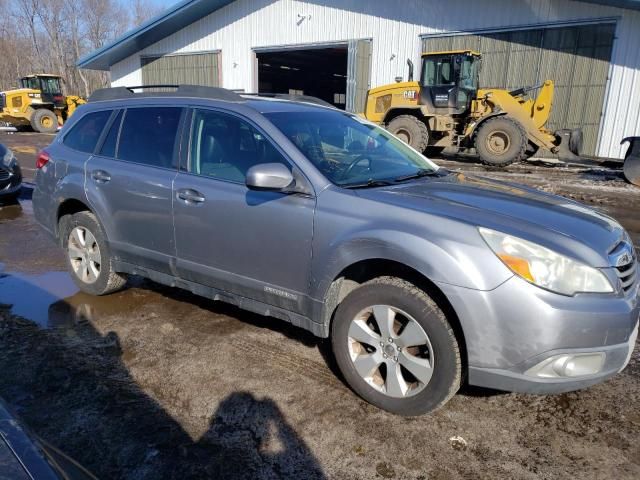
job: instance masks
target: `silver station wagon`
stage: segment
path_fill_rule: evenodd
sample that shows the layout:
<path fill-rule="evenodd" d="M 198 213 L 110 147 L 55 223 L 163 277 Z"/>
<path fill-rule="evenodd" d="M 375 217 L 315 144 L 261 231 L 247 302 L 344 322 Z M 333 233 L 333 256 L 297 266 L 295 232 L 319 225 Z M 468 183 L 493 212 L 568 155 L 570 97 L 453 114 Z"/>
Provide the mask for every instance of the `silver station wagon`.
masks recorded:
<path fill-rule="evenodd" d="M 521 186 L 451 172 L 438 166 L 379 127 L 346 112 L 316 104 L 311 98 L 291 99 L 242 95 L 222 89 L 183 86 L 167 93 L 134 93 L 135 89 L 117 88 L 100 90 L 81 106 L 48 147 L 39 154 L 33 202 L 36 218 L 66 251 L 70 273 L 82 290 L 99 296 L 124 288 L 128 274 L 138 275 L 295 324 L 329 340 L 345 380 L 357 394 L 380 408 L 402 415 L 420 415 L 444 405 L 463 383 L 517 392 L 554 393 L 587 387 L 615 375 L 627 365 L 636 341 L 640 305 L 636 255 L 628 234 L 615 220 L 573 201 Z"/>

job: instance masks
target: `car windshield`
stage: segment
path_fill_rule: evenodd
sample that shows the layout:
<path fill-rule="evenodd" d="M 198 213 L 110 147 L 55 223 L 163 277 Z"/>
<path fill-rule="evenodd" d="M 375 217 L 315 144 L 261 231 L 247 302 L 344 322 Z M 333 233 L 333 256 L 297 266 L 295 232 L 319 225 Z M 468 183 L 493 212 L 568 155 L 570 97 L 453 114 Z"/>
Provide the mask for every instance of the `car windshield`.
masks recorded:
<path fill-rule="evenodd" d="M 439 169 L 436 165 L 378 126 L 356 116 L 336 110 L 324 111 L 286 112 L 266 113 L 266 117 L 291 140 L 304 155 L 334 184 L 348 188 L 358 187 L 375 186 L 433 173 Z"/>

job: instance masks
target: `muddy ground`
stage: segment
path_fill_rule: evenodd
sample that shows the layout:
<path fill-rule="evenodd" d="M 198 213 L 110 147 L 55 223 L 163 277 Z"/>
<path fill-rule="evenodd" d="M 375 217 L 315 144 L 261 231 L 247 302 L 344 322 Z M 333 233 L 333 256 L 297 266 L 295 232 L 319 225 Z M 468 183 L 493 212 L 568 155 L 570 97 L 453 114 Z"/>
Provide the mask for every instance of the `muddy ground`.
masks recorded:
<path fill-rule="evenodd" d="M 559 478 L 640 479 L 640 351 L 636 351 L 625 371 L 605 383 L 583 391 L 554 396 L 530 396 L 466 387 L 441 410 L 419 418 L 405 419 L 381 411 L 359 399 L 342 382 L 331 359 L 328 343 L 289 325 L 135 278 L 125 291 L 97 299 L 78 292 L 64 269 L 63 254 L 34 224 L 28 185 L 19 204 L 0 208 L 0 394 L 38 435 L 59 447 L 104 479 L 215 478 L 333 478 L 338 479 Z M 630 230 L 637 246 L 640 242 L 640 188 L 628 186 L 617 172 L 559 168 L 523 164 L 495 172 L 469 162 L 447 160 L 438 163 L 466 172 L 482 171 L 488 176 L 515 181 L 580 200 L 610 213 Z M 0 135 L 0 141 L 16 148 L 22 165 L 33 167 L 33 152 L 52 138 L 34 134 Z M 449 440 L 456 435 L 464 438 L 465 444 Z M 26 181 L 33 173 L 25 170 Z"/>

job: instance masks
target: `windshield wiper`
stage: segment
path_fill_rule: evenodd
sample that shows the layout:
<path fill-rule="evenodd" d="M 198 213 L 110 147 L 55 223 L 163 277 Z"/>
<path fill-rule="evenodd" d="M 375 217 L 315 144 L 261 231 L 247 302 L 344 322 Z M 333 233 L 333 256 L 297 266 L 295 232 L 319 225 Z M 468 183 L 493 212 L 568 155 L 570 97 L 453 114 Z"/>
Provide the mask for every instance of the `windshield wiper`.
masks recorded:
<path fill-rule="evenodd" d="M 393 182 L 388 181 L 384 180 L 377 180 L 369 179 L 368 181 L 361 183 L 356 183 L 352 184 L 340 185 L 344 188 L 352 189 L 367 188 L 393 185 Z"/>
<path fill-rule="evenodd" d="M 442 168 L 438 170 L 421 169 L 411 174 L 406 175 L 398 177 L 393 180 L 395 183 L 402 182 L 407 180 L 429 176 L 441 176 L 446 175 L 446 171 Z"/>

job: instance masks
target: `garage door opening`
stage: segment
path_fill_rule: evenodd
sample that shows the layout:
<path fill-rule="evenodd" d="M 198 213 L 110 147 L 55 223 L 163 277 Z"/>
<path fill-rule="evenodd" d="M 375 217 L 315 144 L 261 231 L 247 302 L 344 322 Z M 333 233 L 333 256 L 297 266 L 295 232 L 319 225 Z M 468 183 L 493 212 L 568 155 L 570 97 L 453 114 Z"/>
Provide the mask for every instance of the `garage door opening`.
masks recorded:
<path fill-rule="evenodd" d="M 342 46 L 323 48 L 262 52 L 256 52 L 258 68 L 258 93 L 279 93 L 314 96 L 326 101 L 341 109 L 345 109 L 347 102 L 347 86 L 348 48 L 346 44 Z"/>

